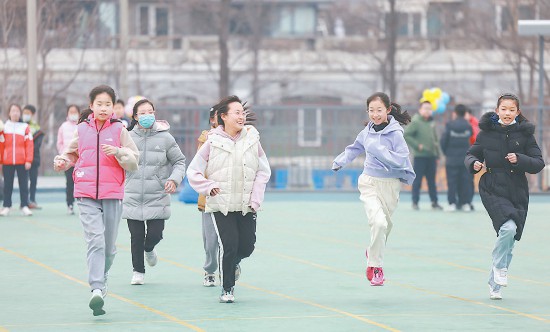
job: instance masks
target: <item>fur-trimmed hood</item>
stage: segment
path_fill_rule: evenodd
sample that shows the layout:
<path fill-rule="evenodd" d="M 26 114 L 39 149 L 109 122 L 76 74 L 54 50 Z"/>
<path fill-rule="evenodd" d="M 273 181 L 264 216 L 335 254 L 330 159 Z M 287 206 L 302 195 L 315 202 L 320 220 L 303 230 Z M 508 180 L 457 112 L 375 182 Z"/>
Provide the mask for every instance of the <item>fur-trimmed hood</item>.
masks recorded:
<path fill-rule="evenodd" d="M 505 128 L 498 123 L 499 117 L 494 111 L 483 114 L 479 122 L 479 126 L 481 130 L 486 131 L 500 130 L 501 128 Z M 533 135 L 535 131 L 535 125 L 530 122 L 524 118 L 520 116 L 517 120 L 517 124 L 510 125 L 510 129 L 514 131 L 520 131 L 523 135 L 528 136 Z"/>

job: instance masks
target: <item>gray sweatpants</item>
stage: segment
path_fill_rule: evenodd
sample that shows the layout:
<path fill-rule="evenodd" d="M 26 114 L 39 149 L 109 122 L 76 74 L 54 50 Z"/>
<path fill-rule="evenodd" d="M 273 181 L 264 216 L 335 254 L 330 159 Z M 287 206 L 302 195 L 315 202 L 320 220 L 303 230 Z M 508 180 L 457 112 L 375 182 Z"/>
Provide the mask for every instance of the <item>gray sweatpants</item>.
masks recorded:
<path fill-rule="evenodd" d="M 85 240 L 87 244 L 87 262 L 89 273 L 88 279 L 91 289 L 105 289 L 105 276 L 113 263 L 116 252 L 116 248 L 115 244 L 122 212 L 122 200 L 116 199 L 109 199 L 97 200 L 89 198 L 77 198 L 77 204 L 79 208 L 79 216 L 83 227 Z"/>
<path fill-rule="evenodd" d="M 218 237 L 214 225 L 211 213 L 202 212 L 202 231 L 204 248 L 206 256 L 204 267 L 204 271 L 209 274 L 214 274 L 218 267 L 218 248 L 219 250 Z"/>

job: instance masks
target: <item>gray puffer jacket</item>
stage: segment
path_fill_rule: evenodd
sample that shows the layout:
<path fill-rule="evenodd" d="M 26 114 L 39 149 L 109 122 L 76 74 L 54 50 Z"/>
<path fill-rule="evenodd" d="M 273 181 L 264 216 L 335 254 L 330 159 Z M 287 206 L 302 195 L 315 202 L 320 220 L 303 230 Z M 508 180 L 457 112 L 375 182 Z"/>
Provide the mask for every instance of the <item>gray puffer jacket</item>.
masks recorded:
<path fill-rule="evenodd" d="M 136 125 L 130 134 L 140 153 L 138 169 L 132 172 L 126 171 L 125 193 L 123 201 L 123 207 L 122 218 L 138 220 L 167 219 L 171 216 L 170 208 L 171 196 L 164 191 L 165 182 L 172 179 L 178 186 L 182 181 L 185 174 L 185 158 L 174 138 L 168 131 L 170 127 L 166 121 L 157 120 L 151 129 L 144 129 Z"/>

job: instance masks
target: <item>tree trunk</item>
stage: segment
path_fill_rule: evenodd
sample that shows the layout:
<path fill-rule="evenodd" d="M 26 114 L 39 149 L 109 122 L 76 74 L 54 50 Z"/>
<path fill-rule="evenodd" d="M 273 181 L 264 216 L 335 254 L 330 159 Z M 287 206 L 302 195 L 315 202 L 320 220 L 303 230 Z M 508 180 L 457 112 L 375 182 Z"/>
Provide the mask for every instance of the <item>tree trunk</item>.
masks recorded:
<path fill-rule="evenodd" d="M 222 0 L 220 10 L 219 40 L 220 57 L 219 72 L 220 77 L 219 80 L 219 97 L 221 98 L 225 97 L 229 95 L 229 51 L 228 47 L 229 35 L 229 26 L 230 4 L 231 0 Z"/>
<path fill-rule="evenodd" d="M 391 100 L 395 100 L 397 91 L 396 74 L 396 68 L 397 36 L 397 14 L 395 8 L 396 0 L 389 0 L 390 7 L 389 20 L 388 42 L 387 61 L 389 68 L 388 79 L 389 91 L 389 95 Z"/>

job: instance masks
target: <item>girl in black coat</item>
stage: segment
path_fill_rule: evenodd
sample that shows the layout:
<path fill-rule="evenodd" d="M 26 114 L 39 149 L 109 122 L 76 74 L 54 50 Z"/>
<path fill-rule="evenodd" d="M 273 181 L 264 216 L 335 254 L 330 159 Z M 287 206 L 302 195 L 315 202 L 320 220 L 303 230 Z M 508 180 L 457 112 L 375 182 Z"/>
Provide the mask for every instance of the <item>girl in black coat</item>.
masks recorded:
<path fill-rule="evenodd" d="M 501 286 L 507 286 L 507 272 L 512 256 L 512 251 L 515 240 L 520 240 L 524 227 L 528 210 L 529 192 L 527 179 L 525 173 L 535 174 L 541 171 L 544 167 L 541 151 L 533 135 L 535 127 L 521 114 L 519 100 L 514 94 L 505 94 L 498 97 L 496 112 L 489 112 L 483 115 L 479 124 L 481 130 L 477 137 L 475 142 L 468 151 L 465 160 L 465 166 L 473 173 L 479 172 L 483 168 L 487 169 L 479 181 L 479 192 L 483 204 L 489 214 L 498 237 L 493 252 L 493 264 L 490 274 L 489 283 L 491 299 L 502 299 L 500 290 Z"/>

